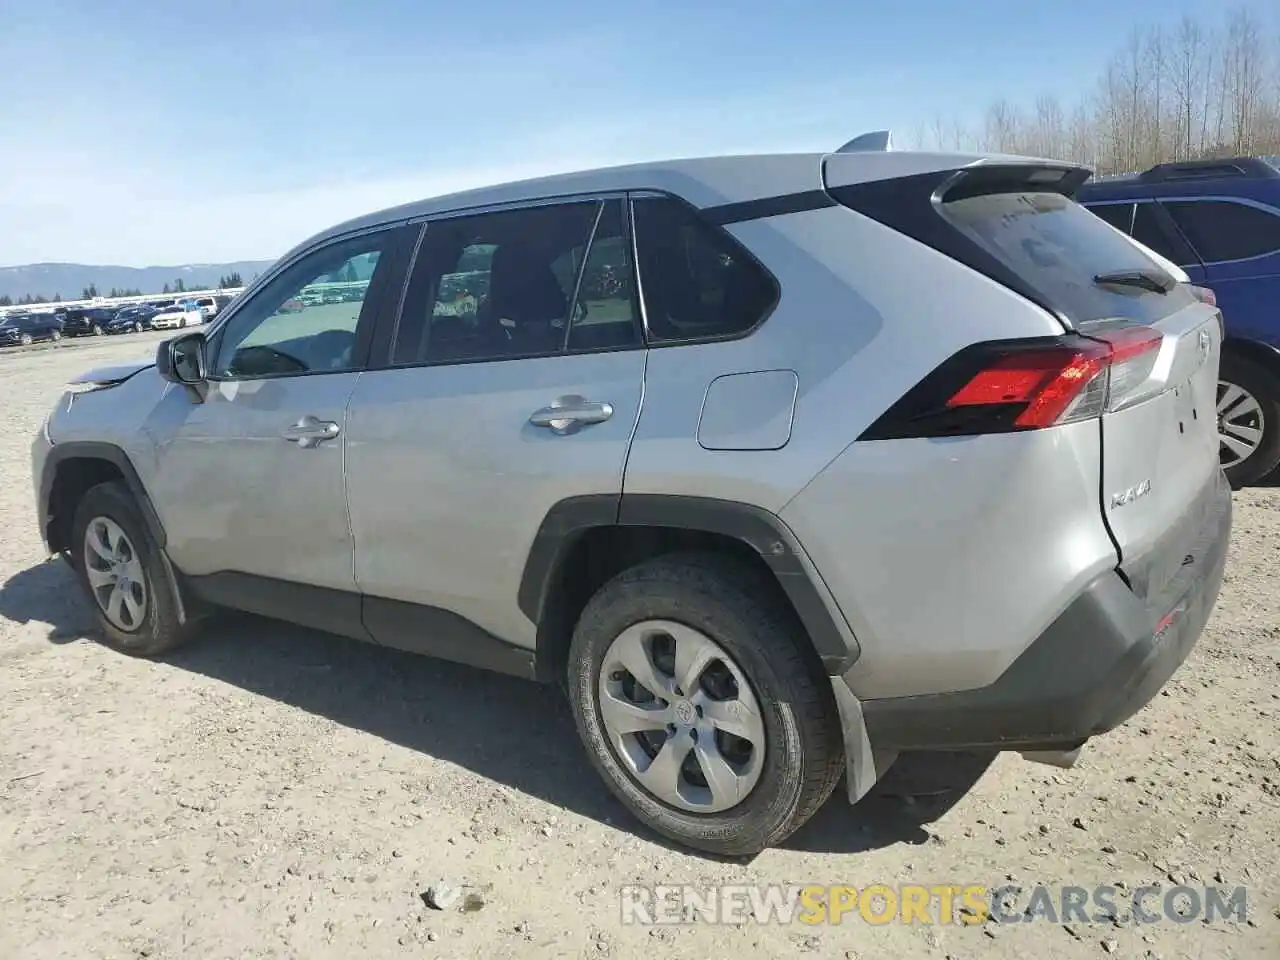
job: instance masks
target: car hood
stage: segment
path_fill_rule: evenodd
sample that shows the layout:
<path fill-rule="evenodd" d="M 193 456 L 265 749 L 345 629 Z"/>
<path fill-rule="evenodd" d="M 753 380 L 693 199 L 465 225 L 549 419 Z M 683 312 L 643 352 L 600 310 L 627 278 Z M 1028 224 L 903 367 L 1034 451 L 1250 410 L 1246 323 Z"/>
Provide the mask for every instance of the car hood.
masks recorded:
<path fill-rule="evenodd" d="M 147 360 L 125 364 L 94 368 L 79 375 L 69 382 L 74 385 L 89 385 L 104 386 L 122 383 L 143 370 L 154 367 L 154 361 Z"/>

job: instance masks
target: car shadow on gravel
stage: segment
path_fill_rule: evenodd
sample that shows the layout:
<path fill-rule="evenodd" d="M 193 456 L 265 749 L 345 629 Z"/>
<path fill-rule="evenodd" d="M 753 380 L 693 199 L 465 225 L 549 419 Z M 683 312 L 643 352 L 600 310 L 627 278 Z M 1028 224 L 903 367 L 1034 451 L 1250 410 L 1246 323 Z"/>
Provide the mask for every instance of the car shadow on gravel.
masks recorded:
<path fill-rule="evenodd" d="M 580 746 L 568 704 L 558 689 L 247 615 L 226 613 L 210 621 L 197 641 L 168 657 L 165 663 L 280 702 L 442 760 L 625 832 L 644 830 L 602 785 Z M 855 853 L 902 843 L 928 843 L 927 825 L 953 806 L 984 773 L 992 758 L 965 754 L 919 754 L 901 758 L 871 794 L 851 810 L 843 781 L 823 810 L 783 845 L 789 849 L 831 853 Z M 53 624 L 49 640 L 62 643 L 91 636 L 90 614 L 66 565 L 56 559 L 17 574 L 0 587 L 0 617 Z M 645 833 L 649 840 L 676 849 L 664 839 Z"/>

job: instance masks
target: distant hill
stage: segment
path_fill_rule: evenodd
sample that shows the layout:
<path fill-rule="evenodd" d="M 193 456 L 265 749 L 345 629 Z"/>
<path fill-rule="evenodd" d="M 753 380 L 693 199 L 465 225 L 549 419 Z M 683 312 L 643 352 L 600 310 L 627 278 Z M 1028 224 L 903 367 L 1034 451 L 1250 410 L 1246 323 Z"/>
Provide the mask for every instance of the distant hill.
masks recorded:
<path fill-rule="evenodd" d="M 215 287 L 220 278 L 235 272 L 240 274 L 246 283 L 269 266 L 273 261 L 242 261 L 218 264 L 190 264 L 175 266 L 151 266 L 138 268 L 122 266 L 63 263 L 44 263 L 0 268 L 0 297 L 9 296 L 15 301 L 25 295 L 51 297 L 60 293 L 64 299 L 76 299 L 92 284 L 103 295 L 112 289 L 138 289 L 145 293 L 159 293 L 167 283 L 172 288 L 178 278 L 188 290 Z"/>

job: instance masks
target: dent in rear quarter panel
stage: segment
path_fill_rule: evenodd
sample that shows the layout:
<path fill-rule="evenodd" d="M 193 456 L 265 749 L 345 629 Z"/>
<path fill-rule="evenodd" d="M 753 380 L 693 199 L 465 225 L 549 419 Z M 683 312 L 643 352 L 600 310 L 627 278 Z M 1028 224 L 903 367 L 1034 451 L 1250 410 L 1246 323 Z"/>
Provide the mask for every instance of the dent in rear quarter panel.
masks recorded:
<path fill-rule="evenodd" d="M 746 502 L 777 512 L 879 415 L 942 360 L 975 340 L 1060 334 L 1063 330 L 1053 318 L 1007 289 L 919 243 L 850 210 L 834 207 L 736 224 L 728 228 L 778 279 L 783 294 L 772 316 L 753 334 L 739 340 L 651 349 L 647 367 L 645 401 L 628 462 L 624 487 L 626 493 L 680 494 Z M 791 437 L 781 450 L 705 450 L 697 441 L 699 415 L 708 386 L 719 375 L 778 369 L 794 370 L 798 383 Z"/>
<path fill-rule="evenodd" d="M 1094 577 L 1115 566 L 1118 559 L 1099 510 L 1100 445 L 1098 420 L 1038 431 L 940 440 L 917 439 L 863 442 L 852 445 L 783 510 L 782 515 L 811 556 L 860 641 L 862 655 L 851 674 L 855 694 L 864 699 L 947 692 L 984 686 L 994 681 Z"/>

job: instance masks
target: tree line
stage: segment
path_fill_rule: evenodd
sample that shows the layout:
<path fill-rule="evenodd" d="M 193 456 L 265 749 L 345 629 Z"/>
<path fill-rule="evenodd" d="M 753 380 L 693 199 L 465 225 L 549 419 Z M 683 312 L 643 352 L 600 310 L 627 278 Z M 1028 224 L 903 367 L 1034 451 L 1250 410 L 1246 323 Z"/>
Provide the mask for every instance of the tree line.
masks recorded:
<path fill-rule="evenodd" d="M 64 301 L 62 295 L 57 292 L 52 296 L 24 294 L 16 299 L 8 295 L 0 296 L 0 308 L 16 306 L 31 306 Z M 104 294 L 93 283 L 83 289 L 79 299 L 88 300 L 104 297 L 109 299 L 144 296 L 143 291 L 137 288 L 112 288 Z M 217 289 L 236 289 L 244 286 L 244 282 L 239 272 L 234 272 L 219 278 Z M 178 278 L 171 284 L 166 283 L 161 291 L 162 295 L 180 294 L 188 291 L 182 278 Z"/>
<path fill-rule="evenodd" d="M 989 105 L 979 123 L 971 126 L 952 120 L 936 119 L 930 128 L 915 130 L 916 146 L 926 149 L 990 151 L 1064 159 L 1087 164 L 1100 174 L 1142 171 L 1157 163 L 1207 158 L 1280 155 L 1280 31 L 1268 31 L 1255 8 L 1244 5 L 1227 12 L 1220 22 L 1208 24 L 1188 16 L 1176 23 L 1136 26 L 1111 57 L 1092 89 L 1070 102 L 1046 93 L 1029 103 L 1002 98 Z"/>

